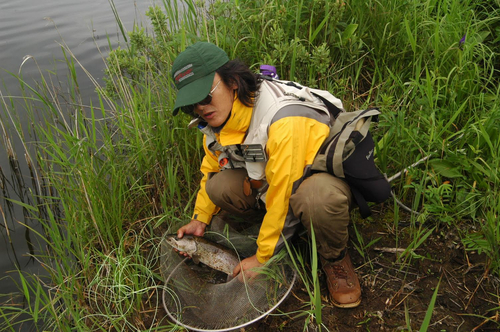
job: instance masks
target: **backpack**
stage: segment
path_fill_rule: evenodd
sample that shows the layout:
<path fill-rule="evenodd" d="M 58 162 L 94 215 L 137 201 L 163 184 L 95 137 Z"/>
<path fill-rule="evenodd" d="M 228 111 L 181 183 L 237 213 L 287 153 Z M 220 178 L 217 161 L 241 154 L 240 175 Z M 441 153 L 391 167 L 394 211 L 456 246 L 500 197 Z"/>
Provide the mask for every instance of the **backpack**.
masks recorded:
<path fill-rule="evenodd" d="M 334 120 L 328 137 L 318 151 L 311 168 L 312 172 L 327 172 L 346 181 L 349 185 L 354 199 L 359 208 L 362 218 L 368 217 L 372 214 L 367 202 L 381 203 L 391 196 L 391 187 L 385 176 L 379 170 L 375 164 L 374 157 L 375 144 L 369 130 L 371 123 L 378 122 L 379 109 L 373 108 L 351 112 L 346 112 L 334 104 L 334 97 L 327 91 L 312 89 L 311 93 L 325 104 Z M 261 76 L 261 78 L 302 89 L 303 87 L 294 82 L 274 80 L 269 74 Z"/>
<path fill-rule="evenodd" d="M 359 208 L 362 218 L 367 218 L 372 214 L 367 202 L 381 203 L 391 196 L 391 187 L 386 178 L 375 165 L 374 156 L 375 145 L 369 129 L 372 122 L 378 122 L 379 109 L 372 108 L 365 110 L 350 112 L 337 112 L 334 123 L 330 130 L 330 134 L 320 148 L 312 164 L 312 170 L 326 172 L 345 180 L 349 185 L 355 201 Z"/>

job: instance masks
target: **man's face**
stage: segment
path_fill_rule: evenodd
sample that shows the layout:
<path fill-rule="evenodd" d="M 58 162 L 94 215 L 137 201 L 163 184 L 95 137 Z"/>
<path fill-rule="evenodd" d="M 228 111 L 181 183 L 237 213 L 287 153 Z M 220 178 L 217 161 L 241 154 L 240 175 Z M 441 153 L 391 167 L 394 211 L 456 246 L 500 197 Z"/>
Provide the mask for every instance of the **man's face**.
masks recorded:
<path fill-rule="evenodd" d="M 212 98 L 208 97 L 205 101 L 209 101 L 211 102 L 203 106 L 204 102 L 195 105 L 194 112 L 212 127 L 219 127 L 226 121 L 232 109 L 235 87 L 229 87 L 222 81 L 220 76 L 216 72 L 211 90 L 211 94 Z"/>

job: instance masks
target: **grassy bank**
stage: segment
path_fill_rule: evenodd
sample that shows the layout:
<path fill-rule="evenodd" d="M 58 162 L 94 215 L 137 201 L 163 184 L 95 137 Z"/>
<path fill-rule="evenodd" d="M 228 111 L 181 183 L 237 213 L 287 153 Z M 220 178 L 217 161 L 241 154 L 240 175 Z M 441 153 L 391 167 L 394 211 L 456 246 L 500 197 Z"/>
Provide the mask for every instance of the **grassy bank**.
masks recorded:
<path fill-rule="evenodd" d="M 2 142 L 13 165 L 28 164 L 33 184 L 25 199 L 12 202 L 22 207 L 27 217 L 41 225 L 42 231 L 34 229 L 42 240 L 36 255 L 47 273 L 44 277 L 21 272 L 20 297 L 5 302 L 0 309 L 2 330 L 16 331 L 19 325 L 12 323 L 14 315 L 42 326 L 39 330 L 64 331 L 147 331 L 179 329 L 164 318 L 158 296 L 162 283 L 157 267 L 159 237 L 173 224 L 189 220 L 199 177 L 198 170 L 201 155 L 201 135 L 186 128 L 188 119 L 171 116 L 175 93 L 169 74 L 172 61 L 186 46 L 200 40 L 208 40 L 225 49 L 231 58 L 239 57 L 257 71 L 260 64 L 276 65 L 280 77 L 328 90 L 343 100 L 347 110 L 377 105 L 382 113 L 380 124 L 373 131 L 379 144 L 376 153 L 379 166 L 390 177 L 425 157 L 422 163 L 405 171 L 392 181 L 395 196 L 420 214 L 405 214 L 398 204 L 390 202 L 383 211 L 388 227 L 399 228 L 403 221 L 410 221 L 404 239 L 396 237 L 396 243 L 410 243 L 397 260 L 406 263 L 433 258 L 415 254 L 431 233 L 450 228 L 459 235 L 459 245 L 464 252 L 475 251 L 487 257 L 486 273 L 500 275 L 500 178 L 499 97 L 500 3 L 467 0 L 425 1 L 352 1 L 296 0 L 234 1 L 218 1 L 204 6 L 188 0 L 178 5 L 167 1 L 147 12 L 155 31 L 147 33 L 138 26 L 128 37 L 128 47 L 112 50 L 107 58 L 106 86 L 95 85 L 99 104 L 90 104 L 80 98 L 75 68 L 79 63 L 68 47 L 62 49 L 68 68 L 69 95 L 60 95 L 49 73 L 40 73 L 40 86 L 32 87 L 22 81 L 24 104 L 20 106 L 7 97 L 1 96 Z M 16 119 L 17 107 L 22 107 L 30 116 L 31 128 L 22 128 Z M 359 234 L 355 245 L 361 254 L 373 244 Z M 19 136 L 26 146 L 25 151 L 12 151 L 9 141 Z M 314 290 L 314 304 L 320 298 Z"/>

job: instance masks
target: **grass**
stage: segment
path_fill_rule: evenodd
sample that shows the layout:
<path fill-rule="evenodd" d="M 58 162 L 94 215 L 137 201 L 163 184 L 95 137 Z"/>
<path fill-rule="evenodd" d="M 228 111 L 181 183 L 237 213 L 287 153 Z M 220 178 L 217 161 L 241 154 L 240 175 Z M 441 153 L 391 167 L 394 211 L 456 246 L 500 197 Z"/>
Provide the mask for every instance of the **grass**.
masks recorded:
<path fill-rule="evenodd" d="M 304 303 L 303 307 L 309 307 L 306 309 L 302 309 L 300 313 L 295 318 L 306 316 L 304 327 L 306 331 L 309 327 L 321 330 L 322 327 L 324 327 L 322 319 L 322 313 L 323 305 L 321 299 L 321 292 L 318 273 L 319 267 L 319 259 L 316 247 L 316 243 L 315 234 L 312 222 L 311 223 L 311 242 L 309 255 L 291 245 L 286 240 L 285 243 L 286 249 L 290 257 L 291 263 L 297 272 L 300 278 L 303 283 L 310 300 L 306 303 Z M 308 266 L 310 262 L 310 267 Z"/>
<path fill-rule="evenodd" d="M 187 0 L 180 3 L 167 1 L 147 11 L 155 32 L 149 35 L 137 26 L 128 36 L 116 18 L 128 45 L 107 53 L 105 86 L 96 85 L 97 104 L 82 102 L 76 77 L 77 57 L 61 41 L 61 51 L 68 68 L 69 94 L 61 95 L 53 74 L 40 72 L 39 84 L 30 87 L 18 74 L 23 103 L 15 103 L 13 97 L 0 95 L 2 142 L 14 173 L 13 181 L 2 178 L 2 187 L 11 186 L 23 195 L 12 197 L 5 191 L 1 214 L 7 232 L 9 211 L 15 205 L 23 210 L 34 257 L 46 269 L 46 276 L 34 276 L 19 270 L 24 305 L 5 305 L 0 308 L 4 330 L 14 330 L 19 326 L 10 319 L 15 315 L 42 325 L 44 330 L 65 331 L 139 331 L 177 328 L 158 315 L 158 291 L 161 287 L 155 256 L 159 239 L 172 223 L 189 220 L 197 187 L 202 136 L 186 129 L 187 119 L 170 115 L 175 95 L 169 73 L 172 61 L 181 50 L 198 40 L 214 41 L 233 57 L 238 56 L 256 70 L 263 63 L 276 66 L 280 77 L 329 90 L 342 99 L 349 110 L 377 105 L 383 113 L 379 126 L 372 131 L 378 141 L 377 162 L 389 177 L 427 156 L 431 158 L 410 169 L 392 183 L 397 198 L 421 213 L 411 217 L 410 246 L 400 260 L 406 264 L 415 258 L 413 249 L 424 246 L 433 229 L 455 228 L 458 221 L 468 220 L 472 228 L 460 231 L 465 249 L 485 254 L 489 258 L 488 270 L 500 275 L 499 191 L 500 141 L 497 130 L 499 120 L 499 5 L 468 0 L 384 1 L 263 0 L 215 1 L 206 5 Z M 312 316 L 322 325 L 315 265 L 312 277 L 308 282 Z M 28 113 L 30 128 L 23 128 L 15 115 L 21 111 Z M 360 254 L 371 246 L 357 232 Z M 395 203 L 393 210 L 396 228 L 402 214 Z M 22 151 L 13 151 L 12 142 L 16 138 L 22 142 Z M 28 184 L 20 169 L 28 169 Z"/>

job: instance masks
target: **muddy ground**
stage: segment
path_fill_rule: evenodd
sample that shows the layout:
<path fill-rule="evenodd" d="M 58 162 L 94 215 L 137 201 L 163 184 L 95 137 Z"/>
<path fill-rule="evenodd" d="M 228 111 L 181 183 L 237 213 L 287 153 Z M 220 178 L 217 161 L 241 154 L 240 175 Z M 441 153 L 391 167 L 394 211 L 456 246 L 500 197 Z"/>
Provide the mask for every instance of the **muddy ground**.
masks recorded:
<path fill-rule="evenodd" d="M 396 251 L 407 248 L 413 239 L 409 236 L 412 226 L 404 221 L 405 217 L 400 217 L 401 222 L 396 226 L 386 211 L 379 211 L 368 221 L 359 219 L 354 222 L 357 230 L 361 233 L 365 245 L 378 238 L 378 241 L 363 250 L 364 258 L 353 245 L 358 243 L 353 226 L 351 226 L 349 252 L 354 265 L 356 266 L 362 289 L 362 303 L 355 309 L 340 309 L 333 306 L 329 300 L 325 277 L 321 270 L 320 279 L 323 308 L 322 313 L 323 327 L 320 331 L 419 331 L 436 288 L 439 284 L 438 294 L 428 331 L 500 331 L 500 278 L 487 270 L 487 259 L 485 255 L 464 250 L 458 232 L 469 228 L 466 220 L 457 226 L 442 225 L 436 228 L 428 238 L 410 255 L 404 260 Z M 297 313 L 307 311 L 309 298 L 303 283 L 299 280 L 288 297 L 273 314 L 239 331 L 241 332 L 296 331 L 319 331 L 314 325 L 306 326 L 305 316 L 296 317 Z M 434 227 L 437 222 L 430 222 L 420 227 Z"/>
<path fill-rule="evenodd" d="M 421 326 L 435 290 L 439 282 L 438 294 L 428 331 L 500 331 L 500 279 L 486 271 L 486 256 L 465 251 L 457 233 L 457 229 L 445 226 L 435 230 L 415 252 L 414 257 L 405 261 L 398 259 L 397 254 L 392 251 L 396 248 L 406 248 L 411 240 L 407 236 L 410 226 L 403 223 L 396 228 L 393 222 L 385 222 L 376 215 L 373 221 L 356 221 L 357 230 L 362 233 L 365 244 L 377 238 L 381 239 L 364 251 L 365 257 L 361 256 L 352 244 L 356 242 L 353 229 L 351 233 L 351 243 L 349 250 L 353 263 L 356 267 L 362 288 L 362 301 L 359 307 L 351 309 L 340 309 L 333 306 L 327 297 L 328 292 L 324 275 L 320 276 L 324 308 L 322 312 L 323 323 L 329 331 L 418 331 Z M 282 331 L 304 331 L 305 317 L 295 319 L 285 316 L 269 316 L 247 328 L 245 332 Z M 297 282 L 292 293 L 279 308 L 279 312 L 293 312 L 307 307 L 308 296 L 301 282 Z M 311 326 L 308 330 L 313 331 L 315 327 Z M 396 246 L 396 234 L 399 242 Z"/>

